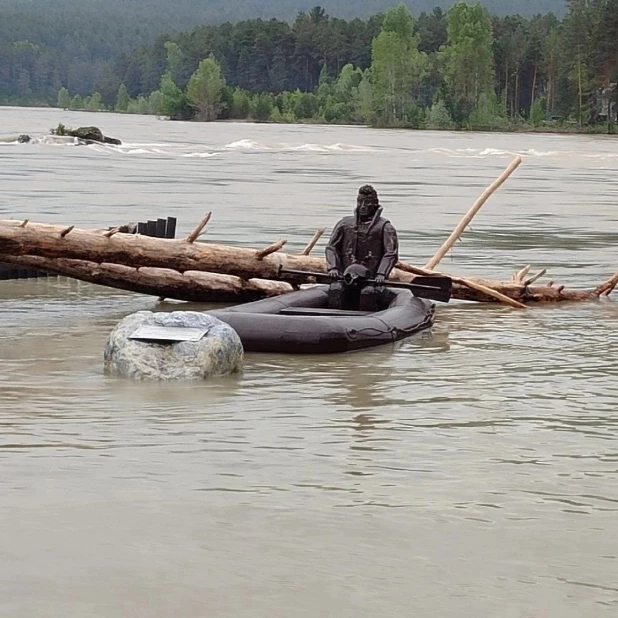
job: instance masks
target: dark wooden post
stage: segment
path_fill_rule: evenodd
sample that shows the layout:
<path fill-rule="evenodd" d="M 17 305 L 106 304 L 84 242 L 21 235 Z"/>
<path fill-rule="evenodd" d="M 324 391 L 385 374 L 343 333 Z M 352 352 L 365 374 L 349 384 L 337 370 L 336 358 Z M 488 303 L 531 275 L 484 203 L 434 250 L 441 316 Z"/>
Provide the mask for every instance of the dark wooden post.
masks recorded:
<path fill-rule="evenodd" d="M 175 217 L 167 217 L 166 233 L 165 238 L 174 239 L 176 230 L 177 220 Z"/>

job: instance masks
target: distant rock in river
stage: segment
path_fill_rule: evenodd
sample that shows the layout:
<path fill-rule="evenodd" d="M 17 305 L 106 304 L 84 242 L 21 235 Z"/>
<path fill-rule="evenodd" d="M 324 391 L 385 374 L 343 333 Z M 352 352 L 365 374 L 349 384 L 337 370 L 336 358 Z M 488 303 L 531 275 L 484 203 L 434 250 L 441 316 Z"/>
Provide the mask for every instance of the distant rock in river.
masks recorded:
<path fill-rule="evenodd" d="M 79 127 L 76 129 L 67 129 L 63 124 L 59 124 L 57 128 L 52 130 L 52 134 L 62 136 L 68 136 L 75 137 L 87 143 L 96 142 L 117 145 L 122 145 L 121 141 L 115 138 L 104 136 L 102 132 L 99 128 L 94 126 L 84 127 Z"/>

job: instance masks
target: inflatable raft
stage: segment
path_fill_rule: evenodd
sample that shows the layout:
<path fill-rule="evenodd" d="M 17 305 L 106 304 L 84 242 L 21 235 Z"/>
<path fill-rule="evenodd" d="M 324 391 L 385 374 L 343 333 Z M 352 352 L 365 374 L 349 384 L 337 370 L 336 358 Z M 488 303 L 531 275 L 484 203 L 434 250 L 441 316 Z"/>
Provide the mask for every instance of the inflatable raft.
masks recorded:
<path fill-rule="evenodd" d="M 389 289 L 386 295 L 386 305 L 383 310 L 371 313 L 367 312 L 328 309 L 328 286 L 322 285 L 279 296 L 215 311 L 209 313 L 230 325 L 238 334 L 246 351 L 306 354 L 339 353 L 391 343 L 405 338 L 433 325 L 435 305 L 427 300 L 415 297 L 411 291 L 406 289 Z"/>

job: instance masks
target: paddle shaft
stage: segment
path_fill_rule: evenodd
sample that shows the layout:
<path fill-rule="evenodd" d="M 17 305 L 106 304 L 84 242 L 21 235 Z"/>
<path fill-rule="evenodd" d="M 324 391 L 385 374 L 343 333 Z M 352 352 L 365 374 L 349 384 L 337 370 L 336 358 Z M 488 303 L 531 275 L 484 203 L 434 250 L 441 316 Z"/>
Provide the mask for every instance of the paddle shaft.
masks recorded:
<path fill-rule="evenodd" d="M 447 277 L 430 277 L 439 285 L 429 285 L 391 281 L 386 279 L 382 285 L 395 288 L 411 290 L 417 296 L 443 302 L 449 302 L 451 294 L 451 280 Z M 331 278 L 328 274 L 315 272 L 280 268 L 280 273 L 294 275 L 309 277 L 329 281 L 343 281 L 348 284 L 350 284 L 342 275 L 335 279 Z M 367 279 L 359 278 L 355 280 L 362 284 L 377 285 L 375 279 Z"/>

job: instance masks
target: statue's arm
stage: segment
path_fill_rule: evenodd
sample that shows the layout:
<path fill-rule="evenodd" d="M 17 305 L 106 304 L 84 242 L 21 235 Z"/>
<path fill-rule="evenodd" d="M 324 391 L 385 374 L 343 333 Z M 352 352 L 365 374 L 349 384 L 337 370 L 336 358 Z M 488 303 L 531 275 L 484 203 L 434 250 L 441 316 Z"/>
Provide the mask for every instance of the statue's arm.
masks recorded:
<path fill-rule="evenodd" d="M 386 279 L 395 266 L 398 260 L 398 240 L 397 233 L 393 225 L 388 223 L 384 226 L 383 233 L 383 242 L 384 254 L 377 270 L 377 275 L 383 275 Z"/>
<path fill-rule="evenodd" d="M 340 250 L 343 238 L 343 225 L 341 220 L 333 230 L 325 250 L 327 268 L 329 271 L 335 269 L 341 272 Z"/>

